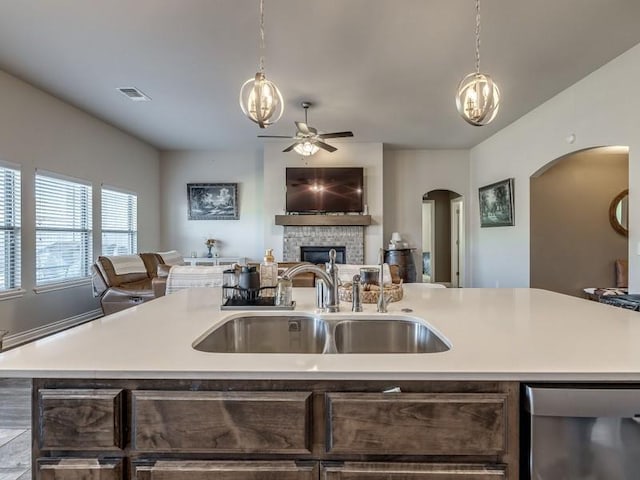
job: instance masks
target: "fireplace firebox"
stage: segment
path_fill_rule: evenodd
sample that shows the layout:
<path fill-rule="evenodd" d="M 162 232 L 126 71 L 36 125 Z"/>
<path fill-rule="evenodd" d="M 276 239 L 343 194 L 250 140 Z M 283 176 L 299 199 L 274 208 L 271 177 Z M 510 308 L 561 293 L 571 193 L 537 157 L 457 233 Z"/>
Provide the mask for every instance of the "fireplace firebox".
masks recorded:
<path fill-rule="evenodd" d="M 329 262 L 329 251 L 333 248 L 336 252 L 336 263 L 345 264 L 346 262 L 346 246 L 300 246 L 300 257 L 301 261 L 316 264 L 323 264 Z"/>

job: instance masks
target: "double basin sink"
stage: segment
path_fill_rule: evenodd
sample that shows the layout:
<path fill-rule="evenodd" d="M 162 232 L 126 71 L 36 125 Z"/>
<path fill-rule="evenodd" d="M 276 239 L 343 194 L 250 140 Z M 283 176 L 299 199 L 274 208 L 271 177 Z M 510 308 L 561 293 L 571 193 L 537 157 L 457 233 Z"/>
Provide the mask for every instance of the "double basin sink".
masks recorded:
<path fill-rule="evenodd" d="M 193 348 L 202 352 L 229 353 L 277 353 L 312 354 L 417 354 L 443 352 L 450 349 L 449 344 L 422 321 L 414 317 L 399 315 L 382 315 L 323 317 L 319 315 L 307 314 L 272 314 L 266 315 L 250 314 L 231 318 L 210 332 L 206 333 L 194 342 Z"/>

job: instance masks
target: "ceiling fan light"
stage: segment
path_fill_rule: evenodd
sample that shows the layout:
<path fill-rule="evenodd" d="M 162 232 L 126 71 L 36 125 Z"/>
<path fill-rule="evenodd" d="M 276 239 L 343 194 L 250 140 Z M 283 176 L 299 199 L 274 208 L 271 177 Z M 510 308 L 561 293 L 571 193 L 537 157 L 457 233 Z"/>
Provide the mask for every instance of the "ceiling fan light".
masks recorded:
<path fill-rule="evenodd" d="M 458 86 L 456 97 L 456 104 L 457 110 L 464 120 L 470 124 L 476 126 L 483 126 L 488 124 L 495 119 L 499 109 L 500 103 L 500 92 L 498 87 L 490 76 L 477 72 L 468 75 L 462 80 Z"/>
<path fill-rule="evenodd" d="M 313 155 L 319 151 L 319 147 L 314 143 L 308 140 L 295 144 L 294 151 L 303 156 L 309 156 Z"/>
<path fill-rule="evenodd" d="M 266 79 L 264 72 L 257 72 L 254 78 L 248 80 L 242 85 L 239 97 L 239 101 L 242 111 L 249 119 L 258 124 L 260 128 L 264 128 L 275 123 L 282 117 L 284 104 L 282 96 L 276 85 L 272 82 Z"/>

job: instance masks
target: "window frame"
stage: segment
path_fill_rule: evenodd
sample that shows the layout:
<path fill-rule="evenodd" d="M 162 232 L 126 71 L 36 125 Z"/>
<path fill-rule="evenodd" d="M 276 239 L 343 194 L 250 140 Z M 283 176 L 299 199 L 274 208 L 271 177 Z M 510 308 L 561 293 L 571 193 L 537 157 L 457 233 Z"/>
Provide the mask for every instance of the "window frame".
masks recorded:
<path fill-rule="evenodd" d="M 105 251 L 105 233 L 120 234 L 127 234 L 128 242 L 127 240 L 128 247 L 126 253 L 116 253 L 119 254 L 136 254 L 138 242 L 138 226 L 137 217 L 138 209 L 137 205 L 138 199 L 138 193 L 110 185 L 102 184 L 101 187 L 101 233 L 100 238 L 102 255 L 112 254 Z M 127 221 L 128 227 L 126 230 L 122 229 L 113 229 L 105 228 L 105 199 L 104 195 L 105 191 L 115 194 L 126 196 L 128 197 L 127 214 Z"/>
<path fill-rule="evenodd" d="M 13 233 L 13 239 L 8 235 L 3 235 L 4 239 L 0 244 L 3 254 L 4 265 L 3 270 L 3 283 L 6 287 L 0 287 L 0 300 L 17 297 L 24 293 L 22 286 L 22 169 L 20 165 L 0 160 L 0 170 L 13 172 L 11 175 L 3 174 L 4 182 L 2 190 L 4 194 L 2 201 L 2 207 L 5 214 L 9 211 L 10 215 L 3 215 L 4 221 L 0 226 L 0 231 Z"/>
<path fill-rule="evenodd" d="M 93 260 L 93 187 L 91 182 L 86 180 L 36 168 L 34 179 L 35 225 L 34 234 L 35 232 L 34 280 L 36 293 L 84 284 L 89 282 L 91 277 L 91 267 Z M 79 210 L 78 218 L 73 218 L 80 221 L 80 227 L 75 226 L 71 228 L 47 225 L 39 225 L 39 203 L 38 198 L 40 177 L 52 182 L 58 181 L 74 184 L 71 188 L 75 189 L 80 187 L 80 191 L 73 194 L 81 196 L 81 200 L 72 208 Z M 79 252 L 79 266 L 80 274 L 72 276 L 65 276 L 61 278 L 54 277 L 50 280 L 39 279 L 39 270 L 45 268 L 53 268 L 54 266 L 48 265 L 39 267 L 39 250 L 51 247 L 39 247 L 39 236 L 43 233 L 57 233 L 62 234 L 66 233 L 77 234 L 81 236 Z M 59 192 L 65 192 L 62 187 Z M 66 240 L 59 240 L 60 244 Z"/>

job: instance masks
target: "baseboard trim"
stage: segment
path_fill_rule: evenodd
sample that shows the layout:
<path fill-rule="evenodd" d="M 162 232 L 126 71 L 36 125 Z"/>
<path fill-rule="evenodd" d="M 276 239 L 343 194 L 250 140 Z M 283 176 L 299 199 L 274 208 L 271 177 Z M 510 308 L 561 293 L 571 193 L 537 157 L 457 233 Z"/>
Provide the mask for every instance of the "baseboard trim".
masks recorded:
<path fill-rule="evenodd" d="M 94 320 L 103 316 L 101 309 L 96 309 L 84 313 L 25 331 L 4 337 L 2 344 L 2 351 L 19 346 L 24 344 L 41 338 L 76 326 L 89 321 Z"/>

